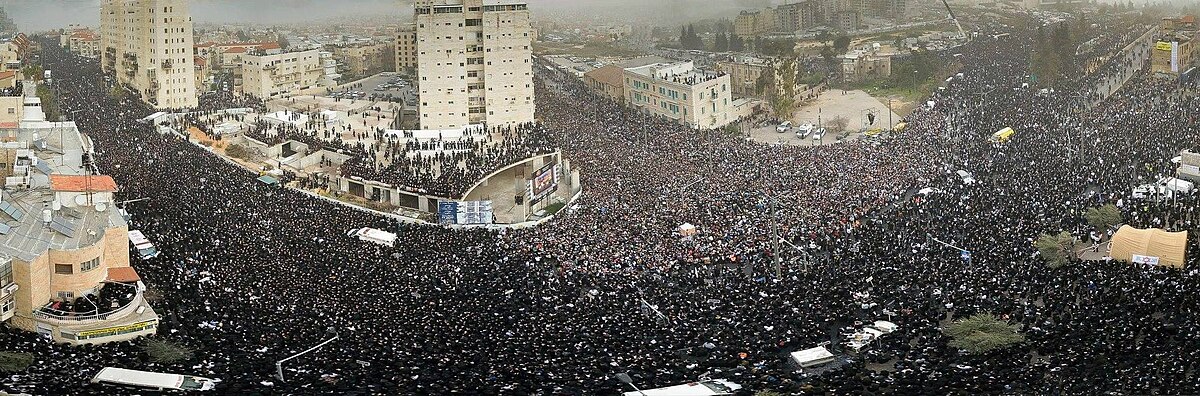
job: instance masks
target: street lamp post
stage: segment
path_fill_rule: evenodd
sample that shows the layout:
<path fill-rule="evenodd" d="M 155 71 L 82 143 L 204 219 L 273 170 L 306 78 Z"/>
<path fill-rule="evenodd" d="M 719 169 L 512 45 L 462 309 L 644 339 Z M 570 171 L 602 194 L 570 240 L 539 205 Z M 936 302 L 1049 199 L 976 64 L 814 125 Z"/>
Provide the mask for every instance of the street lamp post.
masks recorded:
<path fill-rule="evenodd" d="M 276 362 L 276 376 L 281 382 L 285 381 L 283 374 L 282 365 L 285 362 L 303 355 L 320 348 L 327 344 L 339 339 L 338 331 L 333 327 L 327 328 L 327 333 L 332 333 L 333 337 L 317 345 L 306 350 L 290 356 Z"/>

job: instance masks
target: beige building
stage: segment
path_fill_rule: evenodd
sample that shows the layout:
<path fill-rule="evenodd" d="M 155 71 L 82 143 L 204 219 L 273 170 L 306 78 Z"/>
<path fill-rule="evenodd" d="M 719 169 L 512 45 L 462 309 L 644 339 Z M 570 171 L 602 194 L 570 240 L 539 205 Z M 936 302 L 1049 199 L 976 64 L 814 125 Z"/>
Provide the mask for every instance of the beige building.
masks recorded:
<path fill-rule="evenodd" d="M 534 94 L 531 57 L 532 30 L 527 6 L 523 3 L 485 4 L 483 0 L 417 0 L 415 9 L 417 28 L 419 107 L 420 127 L 424 129 L 445 129 L 486 122 L 491 125 L 533 122 L 534 118 Z"/>
<path fill-rule="evenodd" d="M 193 57 L 193 24 L 190 14 L 187 0 L 103 0 L 101 4 L 101 66 L 106 73 L 114 73 L 118 82 L 129 85 L 146 102 L 158 108 L 174 108 L 195 107 L 197 103 Z"/>
<path fill-rule="evenodd" d="M 18 33 L 13 37 L 0 43 L 0 64 L 4 70 L 19 70 L 29 51 L 30 42 L 24 33 Z"/>
<path fill-rule="evenodd" d="M 843 82 L 856 82 L 880 78 L 885 78 L 891 75 L 891 55 L 879 55 L 857 51 L 853 51 L 842 56 L 842 61 L 841 65 Z"/>
<path fill-rule="evenodd" d="M 17 328 L 46 335 L 58 342 L 78 344 L 118 341 L 155 333 L 159 317 L 143 298 L 144 285 L 129 263 L 129 234 L 126 220 L 114 205 L 117 185 L 110 176 L 86 174 L 83 156 L 93 150 L 72 122 L 62 123 L 46 121 L 36 97 L 10 99 L 6 97 L 0 100 L 0 115 L 0 162 L 5 177 L 0 197 L 0 319 Z"/>
<path fill-rule="evenodd" d="M 415 25 L 407 25 L 399 30 L 396 36 L 395 49 L 395 71 L 407 74 L 414 74 L 417 68 L 417 38 Z"/>
<path fill-rule="evenodd" d="M 770 33 L 776 30 L 776 22 L 775 11 L 770 8 L 756 10 L 747 10 L 740 12 L 734 21 L 734 34 L 739 37 L 744 38 L 751 38 Z"/>
<path fill-rule="evenodd" d="M 816 26 L 818 19 L 818 2 L 815 0 L 805 0 L 776 6 L 774 10 L 775 22 L 775 30 L 788 33 L 791 33 Z"/>
<path fill-rule="evenodd" d="M 78 27 L 74 25 L 64 30 L 60 37 L 60 45 L 76 55 L 89 58 L 95 58 L 99 56 L 100 39 L 94 32 L 85 27 Z"/>
<path fill-rule="evenodd" d="M 757 96 L 756 88 L 760 76 L 765 72 L 771 72 L 773 69 L 771 62 L 763 59 L 748 57 L 744 57 L 727 61 L 717 62 L 717 70 L 725 73 L 729 75 L 731 87 L 733 94 L 742 97 Z"/>
<path fill-rule="evenodd" d="M 1199 37 L 1194 16 L 1184 16 L 1177 18 L 1164 18 L 1160 25 L 1159 33 L 1151 50 L 1150 62 L 1152 73 L 1159 73 L 1175 75 L 1186 71 L 1194 64 L 1196 57 L 1196 41 Z"/>
<path fill-rule="evenodd" d="M 308 51 L 284 53 L 275 55 L 261 55 L 249 54 L 242 57 L 242 92 L 266 100 L 295 95 L 300 91 L 319 86 L 325 83 L 325 69 L 322 64 L 319 50 L 309 50 Z"/>
<path fill-rule="evenodd" d="M 626 103 L 698 128 L 718 128 L 737 120 L 730 113 L 732 98 L 729 75 L 721 73 L 710 73 L 696 70 L 692 61 L 672 63 L 660 63 L 624 70 Z"/>
<path fill-rule="evenodd" d="M 145 101 L 159 108 L 175 108 L 196 106 L 195 78 L 192 53 L 192 24 L 186 0 L 104 0 L 101 6 L 101 64 L 106 72 L 114 73 L 120 82 L 128 85 Z"/>
<path fill-rule="evenodd" d="M 336 55 L 341 58 L 346 73 L 353 76 L 365 77 L 385 70 L 385 65 L 394 64 L 394 59 L 389 59 L 384 55 L 388 53 L 389 44 L 377 43 L 344 47 L 340 47 L 336 49 Z"/>

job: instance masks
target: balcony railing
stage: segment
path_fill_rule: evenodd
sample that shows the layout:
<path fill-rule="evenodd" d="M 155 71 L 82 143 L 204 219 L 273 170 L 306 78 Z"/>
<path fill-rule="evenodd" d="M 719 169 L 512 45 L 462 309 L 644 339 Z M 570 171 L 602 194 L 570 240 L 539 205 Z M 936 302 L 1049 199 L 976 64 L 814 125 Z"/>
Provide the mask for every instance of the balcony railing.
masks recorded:
<path fill-rule="evenodd" d="M 78 315 L 60 315 L 39 309 L 34 311 L 33 315 L 36 319 L 59 325 L 74 325 L 100 322 L 112 318 L 116 318 L 123 317 L 133 312 L 144 303 L 143 294 L 139 290 L 131 302 L 116 310 L 100 314 Z"/>

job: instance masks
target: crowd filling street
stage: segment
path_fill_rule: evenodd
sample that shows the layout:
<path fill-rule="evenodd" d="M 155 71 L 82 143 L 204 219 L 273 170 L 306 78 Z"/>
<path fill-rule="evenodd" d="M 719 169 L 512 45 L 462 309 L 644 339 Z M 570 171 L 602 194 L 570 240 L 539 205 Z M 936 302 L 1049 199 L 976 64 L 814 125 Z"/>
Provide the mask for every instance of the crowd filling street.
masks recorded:
<path fill-rule="evenodd" d="M 127 205 L 133 225 L 160 246 L 161 256 L 133 264 L 156 297 L 152 303 L 163 317 L 157 336 L 193 349 L 190 361 L 152 364 L 136 341 L 77 347 L 53 344 L 31 333 L 7 330 L 0 349 L 34 353 L 33 366 L 0 379 L 0 389 L 43 395 L 72 395 L 102 392 L 86 380 L 104 365 L 220 378 L 221 394 L 360 394 L 591 395 L 631 391 L 613 375 L 626 372 L 643 389 L 717 377 L 737 382 L 748 392 L 767 390 L 805 394 L 1200 394 L 1200 274 L 1191 245 L 1187 268 L 1175 270 L 1111 261 L 1076 261 L 1049 269 L 1031 242 L 1040 234 L 1066 231 L 1083 239 L 1093 231 L 1081 215 L 1086 208 L 1115 202 L 1130 225 L 1197 232 L 1193 195 L 1162 202 L 1131 198 L 1130 187 L 1175 172 L 1170 159 L 1199 140 L 1197 86 L 1151 76 L 1120 54 L 1095 73 L 1134 73 L 1130 81 L 1096 107 L 1081 107 L 1073 92 L 1044 94 L 1026 84 L 1034 38 L 1028 30 L 991 26 L 997 33 L 960 46 L 962 74 L 907 117 L 908 128 L 879 142 L 859 141 L 816 147 L 759 144 L 718 130 L 696 130 L 622 106 L 588 90 L 577 78 L 536 65 L 538 124 L 503 131 L 514 136 L 539 131 L 535 143 L 486 151 L 476 169 L 498 166 L 502 157 L 558 148 L 582 174 L 583 196 L 555 219 L 536 229 L 502 231 L 409 225 L 255 180 L 256 176 L 183 139 L 137 121 L 155 111 L 131 99 L 114 99 L 95 62 L 70 55 L 44 40 L 40 57 L 55 74 L 62 107 L 95 142 L 97 167 L 117 180 L 121 199 L 149 198 Z M 797 370 L 786 354 L 828 341 L 837 350 L 843 329 L 883 318 L 900 329 L 840 367 L 819 374 Z M 980 356 L 949 347 L 945 322 L 987 312 L 1021 326 L 1025 342 Z M 430 177 L 426 158 L 380 169 L 417 174 L 403 183 L 449 192 L 483 170 Z M 371 226 L 397 232 L 395 248 L 346 237 L 345 230 Z M 286 382 L 275 378 L 275 361 L 315 345 L 336 333 L 339 339 L 285 365 Z M 204 111 L 249 105 L 243 98 L 215 95 L 201 98 Z M 1106 75 L 1078 75 L 1076 93 L 1090 96 Z M 987 138 L 1005 126 L 1017 131 L 1008 142 L 997 144 Z M 376 167 L 355 163 L 351 173 L 382 177 Z M 932 237 L 972 251 L 969 262 Z M 1099 39 L 1096 44 L 1115 53 L 1128 43 Z M 678 233 L 684 222 L 697 227 L 694 236 Z M 975 183 L 965 184 L 958 171 L 972 172 Z M 421 148 L 392 146 L 392 153 Z"/>

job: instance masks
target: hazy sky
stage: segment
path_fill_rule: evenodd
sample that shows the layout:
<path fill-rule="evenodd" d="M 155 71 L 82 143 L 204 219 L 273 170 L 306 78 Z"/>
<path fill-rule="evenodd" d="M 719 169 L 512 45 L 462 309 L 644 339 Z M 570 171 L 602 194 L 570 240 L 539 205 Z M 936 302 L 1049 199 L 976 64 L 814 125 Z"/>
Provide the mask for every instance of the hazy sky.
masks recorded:
<path fill-rule="evenodd" d="M 240 22 L 257 22 L 266 24 L 287 23 L 366 15 L 381 17 L 411 15 L 411 0 L 192 0 L 191 7 L 194 21 L 203 23 Z M 562 11 L 566 9 L 576 9 L 591 13 L 607 14 L 642 11 L 648 14 L 655 14 L 663 8 L 673 9 L 664 13 L 682 17 L 683 12 L 721 15 L 729 9 L 751 4 L 762 4 L 765 0 L 526 0 L 535 14 L 540 9 L 547 11 Z M 38 31 L 58 28 L 71 24 L 98 25 L 100 0 L 0 0 L 0 4 L 24 31 Z M 484 0 L 491 3 L 500 0 Z"/>

